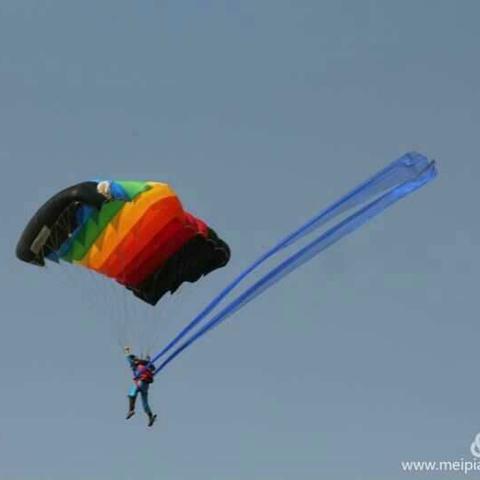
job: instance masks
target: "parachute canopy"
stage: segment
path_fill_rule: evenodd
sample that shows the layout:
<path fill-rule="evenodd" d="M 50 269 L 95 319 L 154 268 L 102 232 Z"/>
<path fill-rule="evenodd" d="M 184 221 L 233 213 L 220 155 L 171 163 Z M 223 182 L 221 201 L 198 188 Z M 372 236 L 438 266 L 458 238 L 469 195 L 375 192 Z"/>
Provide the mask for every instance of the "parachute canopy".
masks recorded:
<path fill-rule="evenodd" d="M 153 305 L 169 290 L 172 294 L 185 281 L 194 282 L 204 275 L 227 264 L 230 257 L 230 250 L 227 244 L 202 220 L 185 211 L 175 191 L 166 183 L 134 181 L 87 181 L 62 190 L 43 204 L 26 226 L 17 245 L 16 253 L 19 260 L 44 267 L 46 258 L 57 263 L 61 260 L 83 266 L 116 280 L 134 293 L 139 298 Z"/>

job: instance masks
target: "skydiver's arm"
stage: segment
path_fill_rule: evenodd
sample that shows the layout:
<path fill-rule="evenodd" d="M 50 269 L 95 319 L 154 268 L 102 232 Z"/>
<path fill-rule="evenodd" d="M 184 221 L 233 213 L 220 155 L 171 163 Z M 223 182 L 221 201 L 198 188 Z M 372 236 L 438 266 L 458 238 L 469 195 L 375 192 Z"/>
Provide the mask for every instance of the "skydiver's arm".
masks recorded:
<path fill-rule="evenodd" d="M 135 355 L 131 354 L 131 350 L 129 346 L 125 346 L 124 348 L 124 352 L 126 355 L 127 360 L 130 367 L 135 374 L 135 367 L 134 361 L 135 359 Z"/>
<path fill-rule="evenodd" d="M 133 372 L 136 373 L 135 358 L 135 356 L 133 355 L 128 355 L 127 358 L 128 363 Z"/>

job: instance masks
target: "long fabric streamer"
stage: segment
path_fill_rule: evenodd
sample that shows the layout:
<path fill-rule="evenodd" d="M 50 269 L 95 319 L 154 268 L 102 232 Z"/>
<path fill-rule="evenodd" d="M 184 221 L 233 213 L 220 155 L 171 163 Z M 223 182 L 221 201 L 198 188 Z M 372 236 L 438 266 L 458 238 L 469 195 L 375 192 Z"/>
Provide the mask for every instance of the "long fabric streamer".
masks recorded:
<path fill-rule="evenodd" d="M 159 372 L 183 351 L 202 336 L 294 270 L 348 234 L 352 232 L 402 198 L 434 179 L 437 174 L 435 164 L 419 153 L 412 152 L 406 154 L 386 167 L 311 219 L 299 228 L 287 236 L 260 257 L 242 272 L 229 284 L 170 342 L 152 359 L 150 363 L 155 363 L 175 346 L 195 327 L 233 290 L 248 276 L 269 259 L 285 248 L 290 246 L 331 220 L 357 207 L 356 211 L 329 229 L 265 274 L 214 316 L 195 333 L 174 350 L 158 367 L 154 373 Z"/>

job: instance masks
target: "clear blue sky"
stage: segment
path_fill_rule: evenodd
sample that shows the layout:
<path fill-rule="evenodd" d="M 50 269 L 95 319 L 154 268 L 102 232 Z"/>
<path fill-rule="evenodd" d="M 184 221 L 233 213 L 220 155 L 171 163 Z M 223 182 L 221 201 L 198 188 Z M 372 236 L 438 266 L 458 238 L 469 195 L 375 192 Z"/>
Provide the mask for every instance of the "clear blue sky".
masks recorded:
<path fill-rule="evenodd" d="M 0 428 L 0 478 L 7 480 L 121 480 L 144 478 L 176 480 L 403 479 L 400 460 L 468 457 L 469 444 L 480 429 L 478 375 L 478 204 L 480 100 L 479 31 L 480 5 L 478 1 L 306 1 L 130 1 L 2 0 L 0 8 L 0 164 L 2 169 L 0 254 L 2 298 Z M 147 430 L 141 414 L 127 423 L 124 419 L 129 375 L 117 345 L 105 307 L 90 308 L 88 291 L 99 296 L 88 280 L 73 284 L 57 271 L 44 272 L 16 261 L 13 248 L 25 223 L 38 204 L 65 185 L 98 176 L 171 181 L 191 210 L 209 221 L 232 245 L 233 257 L 229 267 L 159 305 L 150 318 L 160 323 L 159 347 L 193 316 L 231 277 L 274 241 L 389 161 L 414 148 L 438 160 L 440 179 L 283 281 L 179 358 L 154 384 L 151 400 L 160 417 L 155 429 Z M 131 317 L 147 315 L 140 307 Z"/>

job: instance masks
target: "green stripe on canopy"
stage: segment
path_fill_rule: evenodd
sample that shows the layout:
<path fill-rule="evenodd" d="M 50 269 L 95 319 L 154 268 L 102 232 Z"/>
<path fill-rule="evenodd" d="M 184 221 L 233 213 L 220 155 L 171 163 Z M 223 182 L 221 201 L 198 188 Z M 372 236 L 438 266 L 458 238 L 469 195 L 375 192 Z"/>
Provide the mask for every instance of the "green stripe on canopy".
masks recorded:
<path fill-rule="evenodd" d="M 99 212 L 93 212 L 92 215 L 79 231 L 69 250 L 62 256 L 62 259 L 69 262 L 80 261 L 85 255 L 106 227 L 122 208 L 126 203 L 123 201 L 110 201 L 103 205 Z"/>
<path fill-rule="evenodd" d="M 115 183 L 121 186 L 121 187 L 126 193 L 131 201 L 139 194 L 151 188 L 146 182 L 140 181 L 115 181 Z"/>

